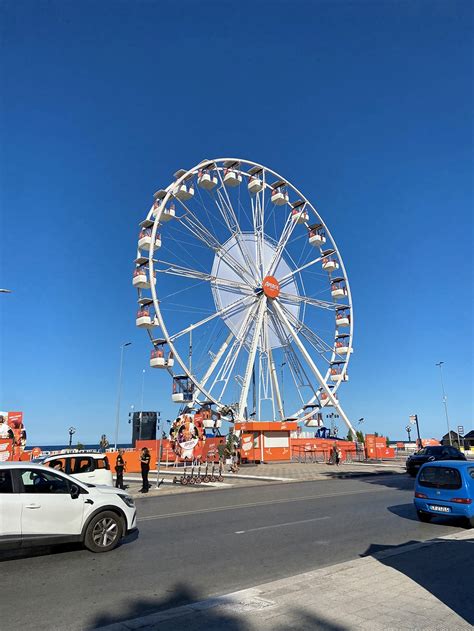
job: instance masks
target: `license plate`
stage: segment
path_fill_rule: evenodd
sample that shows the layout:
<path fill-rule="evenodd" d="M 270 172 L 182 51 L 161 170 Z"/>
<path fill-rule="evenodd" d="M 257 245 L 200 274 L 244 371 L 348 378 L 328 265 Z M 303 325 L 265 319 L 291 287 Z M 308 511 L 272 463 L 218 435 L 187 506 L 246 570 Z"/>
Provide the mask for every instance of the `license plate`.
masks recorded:
<path fill-rule="evenodd" d="M 432 505 L 428 505 L 429 509 L 433 511 L 447 513 L 451 512 L 451 507 Z"/>

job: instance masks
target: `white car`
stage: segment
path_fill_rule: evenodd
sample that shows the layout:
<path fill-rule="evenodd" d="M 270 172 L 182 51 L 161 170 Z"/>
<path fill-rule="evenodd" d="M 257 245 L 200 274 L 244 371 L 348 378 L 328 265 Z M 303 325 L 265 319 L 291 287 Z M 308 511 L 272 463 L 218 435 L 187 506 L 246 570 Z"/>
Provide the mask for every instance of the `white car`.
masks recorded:
<path fill-rule="evenodd" d="M 111 550 L 117 546 L 121 538 L 136 529 L 136 510 L 133 499 L 125 491 L 107 486 L 96 486 L 80 482 L 64 473 L 39 464 L 24 462 L 0 462 L 0 549 L 46 545 L 67 542 L 82 542 L 85 547 L 94 552 L 103 552 Z"/>
<path fill-rule="evenodd" d="M 42 456 L 33 460 L 33 462 L 45 465 L 61 471 L 83 482 L 91 484 L 113 486 L 113 477 L 110 468 L 107 455 L 100 453 L 76 452 L 74 453 L 61 453 L 49 456 Z"/>

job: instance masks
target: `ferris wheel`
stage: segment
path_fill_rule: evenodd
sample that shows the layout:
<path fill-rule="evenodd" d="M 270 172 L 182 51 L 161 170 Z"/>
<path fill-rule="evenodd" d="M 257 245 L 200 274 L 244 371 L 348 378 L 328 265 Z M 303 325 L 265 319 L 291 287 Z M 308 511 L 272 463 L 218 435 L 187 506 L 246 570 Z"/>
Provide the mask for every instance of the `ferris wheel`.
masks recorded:
<path fill-rule="evenodd" d="M 322 413 L 327 408 L 334 408 L 355 435 L 354 429 L 339 402 L 339 387 L 348 380 L 348 364 L 352 353 L 353 313 L 349 282 L 340 252 L 322 217 L 311 202 L 287 180 L 265 166 L 243 159 L 220 158 L 203 161 L 189 170 L 178 170 L 169 184 L 155 193 L 153 203 L 140 227 L 133 282 L 138 291 L 138 309 L 136 325 L 147 330 L 151 341 L 150 366 L 167 370 L 172 380 L 172 399 L 187 409 L 212 409 L 235 420 L 296 420 L 314 428 L 322 423 Z"/>

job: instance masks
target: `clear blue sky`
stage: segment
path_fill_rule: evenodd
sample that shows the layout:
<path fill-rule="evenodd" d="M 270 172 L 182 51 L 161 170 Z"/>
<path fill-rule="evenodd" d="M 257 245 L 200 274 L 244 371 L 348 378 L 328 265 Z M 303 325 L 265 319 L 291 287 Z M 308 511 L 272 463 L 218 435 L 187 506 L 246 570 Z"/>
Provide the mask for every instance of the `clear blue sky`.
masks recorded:
<path fill-rule="evenodd" d="M 134 324 L 136 294 L 130 283 L 138 228 L 155 190 L 168 183 L 176 168 L 190 167 L 206 157 L 239 156 L 260 162 L 283 174 L 319 206 L 342 252 L 351 282 L 356 320 L 350 379 L 340 399 L 351 418 L 366 417 L 364 429 L 403 439 L 409 413 L 418 412 L 423 436 L 440 436 L 446 429 L 436 362 L 443 359 L 451 425 L 473 429 L 473 423 L 472 6 L 470 2 L 97 2 L 14 1 L 2 2 L 1 189 L 1 255 L 0 286 L 15 290 L 11 295 L 1 295 L 1 409 L 23 410 L 31 444 L 63 442 L 72 423 L 81 442 L 96 441 L 103 431 L 113 437 L 120 342 L 134 342 L 126 351 L 121 441 L 130 439 L 125 419 L 130 406 L 140 404 L 142 369 L 148 365 L 149 343 Z M 166 419 L 174 413 L 167 376 L 146 369 L 144 408 L 161 410 Z"/>

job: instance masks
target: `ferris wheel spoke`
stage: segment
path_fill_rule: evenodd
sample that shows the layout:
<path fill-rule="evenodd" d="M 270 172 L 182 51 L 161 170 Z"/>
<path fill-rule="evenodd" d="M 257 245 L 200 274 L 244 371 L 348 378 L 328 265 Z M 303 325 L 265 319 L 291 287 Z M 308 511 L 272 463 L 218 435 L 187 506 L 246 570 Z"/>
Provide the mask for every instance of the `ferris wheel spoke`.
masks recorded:
<path fill-rule="evenodd" d="M 323 308 L 328 310 L 335 311 L 336 308 L 341 306 L 341 303 L 331 302 L 305 296 L 295 295 L 297 294 L 291 294 L 284 292 L 280 292 L 279 296 L 282 302 L 296 303 L 300 303 L 308 304 L 312 306 Z"/>
<path fill-rule="evenodd" d="M 218 351 L 214 356 L 208 368 L 201 381 L 202 388 L 205 387 L 209 379 L 223 356 L 234 336 L 232 332 L 230 332 Z M 196 400 L 200 393 L 197 391 L 194 396 L 194 400 Z"/>
<path fill-rule="evenodd" d="M 210 390 L 210 393 L 218 382 L 223 382 L 224 384 L 220 394 L 220 399 L 223 396 L 229 380 L 247 336 L 249 333 L 256 313 L 257 301 L 254 306 L 253 304 L 247 315 L 242 322 L 233 344 L 230 347 L 220 369 L 215 377 Z"/>
<path fill-rule="evenodd" d="M 203 272 L 158 259 L 158 260 L 155 262 L 170 266 L 165 269 L 155 269 L 154 272 L 159 273 L 173 275 L 194 279 L 209 281 L 213 284 L 232 289 L 236 289 L 250 293 L 254 291 L 247 285 L 228 279 L 224 279 L 205 272 Z"/>
<path fill-rule="evenodd" d="M 189 326 L 181 331 L 170 336 L 169 340 L 173 341 L 213 320 L 218 317 L 234 315 L 238 313 L 241 308 L 245 308 L 244 304 L 250 297 L 255 301 L 257 296 L 253 295 L 247 295 L 249 296 L 242 297 L 211 315 Z"/>
<path fill-rule="evenodd" d="M 193 212 L 183 201 L 178 199 L 179 202 L 186 212 L 182 217 L 177 217 L 177 220 L 190 232 L 198 239 L 222 258 L 224 259 L 223 252 L 225 252 L 225 258 L 229 260 L 232 267 L 235 271 L 245 282 L 254 284 L 254 280 L 247 269 L 240 264 L 230 253 L 225 251 L 221 243 L 196 216 Z"/>
<path fill-rule="evenodd" d="M 302 271 L 315 264 L 322 261 L 323 257 L 318 257 L 292 271 L 279 279 L 280 287 L 284 287 L 287 284 L 292 281 L 294 276 Z"/>
<path fill-rule="evenodd" d="M 249 355 L 245 371 L 241 394 L 239 402 L 239 413 L 242 418 L 247 403 L 247 399 L 250 383 L 250 381 L 254 367 L 255 359 L 258 343 L 260 337 L 263 319 L 266 307 L 266 296 L 262 296 L 257 311 L 253 336 L 249 352 Z"/>
<path fill-rule="evenodd" d="M 294 230 L 296 225 L 297 225 L 295 221 L 293 221 L 291 213 L 290 213 L 287 218 L 282 232 L 279 239 L 273 256 L 269 266 L 265 275 L 273 276 L 282 256 L 283 253 Z"/>
<path fill-rule="evenodd" d="M 281 321 L 285 326 L 292 339 L 293 339 L 301 354 L 316 378 L 319 382 L 322 389 L 327 395 L 329 400 L 336 409 L 345 422 L 348 427 L 353 433 L 355 436 L 355 431 L 347 416 L 342 409 L 327 384 L 299 337 L 297 332 L 293 328 L 285 314 L 283 309 L 275 300 L 273 306 Z"/>
<path fill-rule="evenodd" d="M 326 342 L 304 323 L 288 310 L 282 302 L 280 305 L 289 319 L 297 329 L 299 331 L 301 331 L 304 336 L 313 347 L 326 361 L 331 362 L 324 355 L 324 353 L 334 353 L 334 348 Z"/>
<path fill-rule="evenodd" d="M 221 181 L 221 186 L 216 192 L 213 198 L 225 222 L 232 237 L 234 237 L 238 248 L 248 268 L 254 272 L 254 281 L 258 280 L 258 272 L 254 262 L 249 253 L 245 244 L 236 214 L 232 205 L 227 189 L 224 184 L 220 171 L 218 171 L 218 175 Z"/>

